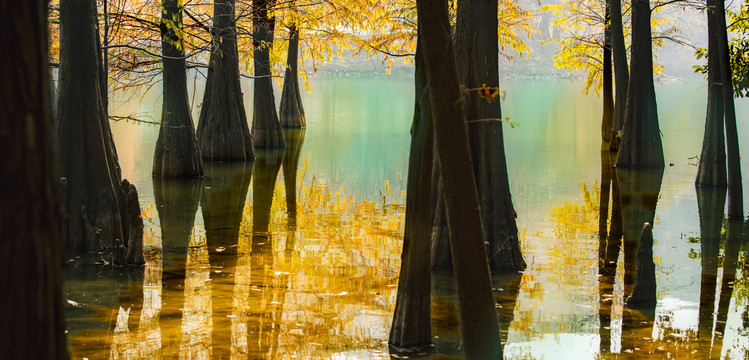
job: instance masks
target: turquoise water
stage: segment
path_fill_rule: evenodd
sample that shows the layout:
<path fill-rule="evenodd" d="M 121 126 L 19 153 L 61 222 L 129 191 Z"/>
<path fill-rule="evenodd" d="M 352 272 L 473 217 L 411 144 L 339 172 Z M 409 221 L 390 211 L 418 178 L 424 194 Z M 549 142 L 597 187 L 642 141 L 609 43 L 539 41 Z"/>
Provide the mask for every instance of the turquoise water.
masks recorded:
<path fill-rule="evenodd" d="M 168 294 L 141 272 L 127 279 L 101 275 L 88 299 L 106 296 L 116 301 L 69 299 L 85 305 L 68 310 L 75 354 L 121 358 L 139 358 L 133 354 L 187 355 L 202 343 L 217 354 L 269 358 L 387 358 L 387 332 L 394 305 L 399 259 L 410 128 L 413 109 L 413 79 L 405 77 L 312 78 L 302 97 L 307 117 L 307 128 L 300 156 L 304 171 L 297 187 L 302 205 L 315 209 L 309 216 L 323 216 L 292 235 L 282 230 L 287 222 L 284 203 L 274 199 L 270 231 L 273 250 L 236 253 L 235 265 L 222 265 L 221 276 L 203 270 L 214 268 L 210 243 L 188 263 L 205 265 L 172 269 L 167 260 L 173 250 L 161 249 L 161 232 L 151 176 L 152 152 L 159 128 L 149 124 L 117 123 L 112 126 L 124 176 L 139 187 L 142 208 L 154 208 L 147 223 L 156 252 L 145 273 L 216 279 L 212 286 L 191 288 L 199 300 L 225 304 L 239 314 L 241 306 L 262 306 L 265 312 L 249 318 L 271 324 L 276 341 L 256 339 L 254 351 L 237 345 L 235 335 L 253 332 L 232 324 L 231 336 L 219 332 L 218 309 L 199 322 L 193 304 L 175 307 L 146 305 L 158 286 L 159 301 Z M 745 238 L 740 253 L 737 275 L 727 314 L 716 322 L 726 321 L 725 336 L 698 338 L 701 281 L 700 243 L 688 240 L 700 236 L 700 223 L 694 184 L 696 169 L 692 157 L 699 156 L 704 122 L 706 87 L 699 78 L 656 84 L 666 164 L 655 212 L 654 233 L 658 305 L 651 319 L 641 329 L 627 324 L 633 313 L 620 307 L 625 295 L 619 277 L 604 285 L 614 288 L 612 323 L 601 323 L 602 304 L 609 299 L 600 291 L 597 189 L 601 187 L 600 98 L 581 95 L 582 82 L 566 80 L 517 80 L 503 80 L 503 115 L 520 125 L 504 128 L 509 174 L 527 268 L 515 282 L 497 279 L 498 295 L 508 321 L 502 324 L 506 358 L 563 358 L 592 359 L 612 353 L 631 358 L 702 357 L 712 349 L 732 358 L 744 358 L 749 351 L 745 271 L 747 249 Z M 436 292 L 435 309 L 438 351 L 454 355 L 459 350 L 453 294 Z M 143 341 L 154 327 L 133 326 L 119 339 L 114 322 L 124 293 L 140 292 L 131 305 L 161 319 L 158 342 Z M 116 95 L 110 108 L 118 115 L 158 120 L 160 101 L 157 88 L 141 97 Z M 269 295 L 258 299 L 236 298 L 240 289 L 264 289 L 242 279 L 252 274 L 242 267 L 255 259 L 267 267 L 261 277 Z M 342 208 L 318 203 L 303 192 L 321 184 L 351 202 Z M 250 185 L 237 247 L 243 247 L 244 228 L 255 222 L 247 209 L 257 207 L 255 188 Z M 736 102 L 741 142 L 749 135 L 749 101 Z M 69 297 L 83 289 L 82 275 L 69 271 Z M 205 230 L 203 202 L 195 215 L 194 234 Z M 749 169 L 749 144 L 742 144 L 742 168 Z M 287 181 L 279 174 L 275 197 L 281 196 Z M 108 313 L 109 320 L 85 317 L 94 312 Z M 251 115 L 251 89 L 244 94 L 247 111 Z M 332 270 L 323 271 L 314 259 L 322 259 Z M 337 310 L 339 317 L 323 311 L 325 305 Z M 193 333 L 185 329 L 187 323 L 197 326 Z M 327 218 L 340 216 L 340 224 Z M 266 308 L 276 301 L 283 306 Z M 190 98 L 201 99 L 200 90 Z M 198 79 L 193 88 L 203 88 Z M 258 164 L 252 179 L 257 181 Z M 746 174 L 743 188 L 749 188 Z"/>

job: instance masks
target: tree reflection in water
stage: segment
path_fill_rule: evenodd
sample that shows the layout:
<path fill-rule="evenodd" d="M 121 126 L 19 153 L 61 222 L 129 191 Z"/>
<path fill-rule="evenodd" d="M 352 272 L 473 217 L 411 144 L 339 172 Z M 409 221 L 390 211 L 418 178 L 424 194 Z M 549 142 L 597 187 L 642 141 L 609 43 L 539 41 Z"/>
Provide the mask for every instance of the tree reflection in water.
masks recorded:
<path fill-rule="evenodd" d="M 161 236 L 152 236 L 143 281 L 117 282 L 123 289 L 114 303 L 102 305 L 106 318 L 92 319 L 104 323 L 102 329 L 72 335 L 73 355 L 94 358 L 136 359 L 141 358 L 233 358 L 388 357 L 386 344 L 397 284 L 404 199 L 385 192 L 385 202 L 359 202 L 306 173 L 306 163 L 301 165 L 296 179 L 284 168 L 283 182 L 278 180 L 280 167 L 289 163 L 289 148 L 285 154 L 260 155 L 254 164 L 251 186 L 247 168 L 225 176 L 209 169 L 205 179 L 187 183 L 153 179 Z M 554 357 L 569 348 L 584 358 L 657 358 L 666 357 L 724 358 L 729 355 L 742 357 L 746 352 L 747 318 L 746 252 L 745 229 L 722 220 L 722 194 L 698 190 L 701 227 L 699 237 L 689 241 L 700 244 L 695 261 L 701 261 L 699 311 L 697 325 L 684 329 L 660 298 L 654 314 L 622 307 L 632 290 L 625 274 L 635 269 L 627 260 L 629 243 L 637 246 L 643 221 L 654 221 L 656 248 L 664 226 L 655 218 L 658 177 L 620 173 L 611 169 L 601 177 L 602 190 L 595 184 L 582 184 L 580 201 L 553 206 L 549 214 L 550 229 L 545 232 L 524 231 L 524 251 L 531 256 L 528 269 L 520 274 L 494 280 L 501 334 L 507 358 Z M 435 273 L 433 302 L 435 350 L 440 355 L 461 356 L 456 301 L 450 275 Z M 296 222 L 291 221 L 290 194 L 296 195 Z M 107 343 L 106 351 L 88 344 Z M 656 260 L 657 280 L 664 275 Z M 660 296 L 664 285 L 659 282 L 656 295 Z M 155 221 L 156 210 L 145 215 Z"/>

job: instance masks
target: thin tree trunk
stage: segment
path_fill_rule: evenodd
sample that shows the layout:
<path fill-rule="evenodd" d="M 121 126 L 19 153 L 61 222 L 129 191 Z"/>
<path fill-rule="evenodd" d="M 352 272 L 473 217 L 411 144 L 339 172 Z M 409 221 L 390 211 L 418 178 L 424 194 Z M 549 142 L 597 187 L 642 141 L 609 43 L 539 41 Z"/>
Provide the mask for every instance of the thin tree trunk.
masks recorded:
<path fill-rule="evenodd" d="M 188 98 L 185 61 L 182 34 L 182 18 L 183 6 L 179 0 L 162 0 L 162 28 L 167 29 L 162 35 L 163 75 L 162 107 L 161 124 L 154 154 L 153 167 L 153 175 L 165 177 L 203 176 L 203 167 L 192 118 Z"/>
<path fill-rule="evenodd" d="M 278 115 L 276 109 L 272 83 L 270 57 L 270 51 L 272 47 L 275 18 L 268 17 L 268 11 L 274 0 L 258 0 L 253 2 L 253 46 L 255 77 L 254 82 L 253 117 L 252 124 L 253 140 L 256 148 L 285 148 L 285 143 Z"/>
<path fill-rule="evenodd" d="M 663 149 L 659 127 L 656 100 L 653 79 L 652 44 L 651 37 L 651 11 L 648 0 L 633 0 L 632 31 L 632 52 L 631 75 L 627 95 L 627 104 L 621 145 L 616 164 L 617 168 L 632 167 L 644 168 L 649 167 L 665 167 Z"/>
<path fill-rule="evenodd" d="M 614 68 L 615 96 L 614 115 L 610 145 L 610 150 L 618 150 L 621 141 L 620 132 L 623 128 L 625 115 L 629 77 L 629 69 L 627 61 L 627 55 L 623 31 L 621 0 L 608 0 L 608 5 L 610 12 L 610 23 L 612 51 Z"/>
<path fill-rule="evenodd" d="M 239 78 L 238 54 L 235 21 L 235 0 L 214 0 L 213 35 L 213 46 L 209 62 L 210 63 L 197 131 L 198 142 L 201 154 L 204 159 L 227 160 L 249 160 L 254 159 L 254 148 L 247 121 Z"/>
<path fill-rule="evenodd" d="M 721 75 L 720 70 L 721 65 L 718 48 L 718 41 L 719 31 L 714 9 L 723 5 L 723 1 L 715 0 L 708 0 L 708 88 L 707 111 L 702 147 L 696 180 L 696 184 L 702 186 L 724 186 L 728 185 L 724 134 L 724 110 Z"/>
<path fill-rule="evenodd" d="M 0 11 L 6 18 L 0 25 L 0 45 L 3 50 L 0 58 L 0 106 L 3 110 L 0 116 L 0 148 L 5 155 L 0 170 L 3 175 L 3 185 L 0 189 L 3 205 L 0 217 L 0 263 L 2 267 L 3 305 L 0 309 L 0 325 L 4 329 L 0 335 L 0 354 L 7 359 L 69 359 L 62 306 L 62 269 L 65 255 L 61 234 L 60 196 L 51 101 L 47 47 L 47 1 L 1 2 Z"/>
<path fill-rule="evenodd" d="M 298 128 L 307 126 L 299 88 L 298 73 L 298 63 L 299 33 L 297 27 L 293 24 L 289 29 L 290 34 L 289 39 L 287 63 L 281 100 L 279 114 L 280 121 L 282 126 L 288 128 Z"/>
<path fill-rule="evenodd" d="M 433 133 L 430 98 L 425 69 L 423 49 L 423 41 L 420 35 L 417 39 L 415 89 L 416 96 L 413 121 L 411 129 L 412 134 L 407 185 L 406 213 L 402 259 L 395 310 L 390 333 L 389 344 L 391 351 L 397 352 L 427 347 L 432 344 L 431 313 L 431 282 L 429 249 L 432 224 L 432 207 L 421 204 L 432 204 L 432 198 Z"/>
<path fill-rule="evenodd" d="M 601 130 L 602 132 L 602 140 L 607 142 L 611 140 L 614 117 L 613 79 L 612 74 L 612 38 L 610 8 L 607 4 L 605 12 L 604 38 L 603 55 L 603 101 L 602 124 Z M 607 0 L 609 2 L 618 0 Z"/>
<path fill-rule="evenodd" d="M 424 59 L 430 95 L 438 157 L 442 175 L 455 276 L 457 283 L 463 342 L 466 358 L 473 359 L 502 358 L 502 352 L 494 300 L 491 288 L 490 274 L 483 241 L 484 237 L 475 179 L 471 165 L 471 158 L 456 69 L 454 64 L 455 58 L 450 33 L 447 4 L 441 0 L 417 0 L 417 6 L 424 49 Z"/>
<path fill-rule="evenodd" d="M 723 95 L 726 141 L 728 180 L 728 207 L 727 216 L 730 218 L 743 219 L 743 191 L 742 186 L 739 143 L 735 107 L 733 97 L 732 72 L 730 62 L 727 35 L 727 31 L 724 1 L 717 1 L 712 12 L 715 19 L 718 32 L 717 40 L 719 60 L 720 78 L 722 85 L 722 93 Z"/>

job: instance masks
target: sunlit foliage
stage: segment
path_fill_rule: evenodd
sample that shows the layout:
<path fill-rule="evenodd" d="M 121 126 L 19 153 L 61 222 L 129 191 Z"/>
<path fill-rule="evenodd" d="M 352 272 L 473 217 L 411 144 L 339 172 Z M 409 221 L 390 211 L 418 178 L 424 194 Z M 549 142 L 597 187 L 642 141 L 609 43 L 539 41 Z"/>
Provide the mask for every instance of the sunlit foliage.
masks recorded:
<path fill-rule="evenodd" d="M 598 96 L 603 85 L 603 60 L 605 16 L 606 0 L 562 0 L 560 4 L 543 6 L 540 11 L 549 11 L 555 15 L 552 24 L 562 31 L 561 36 L 547 41 L 558 43 L 558 49 L 554 59 L 554 64 L 557 68 L 566 69 L 569 73 L 584 76 L 586 83 L 582 93 L 587 94 L 592 90 Z M 651 17 L 651 26 L 653 34 L 652 41 L 653 48 L 657 48 L 663 45 L 664 40 L 670 39 L 680 41 L 674 36 L 678 33 L 678 29 L 670 18 L 659 16 L 662 1 L 655 1 L 653 7 L 653 13 Z M 622 10 L 624 30 L 625 45 L 629 51 L 630 44 L 631 2 L 627 0 L 622 2 Z M 656 63 L 658 56 L 654 54 L 654 61 L 653 70 L 655 75 L 663 74 L 663 66 Z"/>

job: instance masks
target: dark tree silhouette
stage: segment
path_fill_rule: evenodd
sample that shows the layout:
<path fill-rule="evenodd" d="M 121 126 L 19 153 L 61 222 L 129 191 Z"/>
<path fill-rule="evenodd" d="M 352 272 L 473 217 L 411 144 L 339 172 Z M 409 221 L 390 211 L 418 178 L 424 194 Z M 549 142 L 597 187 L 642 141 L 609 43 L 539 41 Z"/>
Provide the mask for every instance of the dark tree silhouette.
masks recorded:
<path fill-rule="evenodd" d="M 154 154 L 153 169 L 153 175 L 165 177 L 196 176 L 203 176 L 203 168 L 192 118 L 187 89 L 186 78 L 186 72 L 182 34 L 182 19 L 183 5 L 179 0 L 162 0 L 162 26 L 167 30 L 162 33 L 163 79 L 161 124 Z"/>
<path fill-rule="evenodd" d="M 66 220 L 63 225 L 63 236 L 69 253 L 105 249 L 113 249 L 115 263 L 125 263 L 125 245 L 137 247 L 143 237 L 138 237 L 139 229 L 130 229 L 128 224 L 137 224 L 137 220 L 129 217 L 140 217 L 140 211 L 134 212 L 137 195 L 134 186 L 122 180 L 116 152 L 103 100 L 99 56 L 97 51 L 96 14 L 95 0 L 62 0 L 60 6 L 61 31 L 60 46 L 59 95 L 57 113 L 57 134 L 61 156 L 62 196 Z"/>
<path fill-rule="evenodd" d="M 254 143 L 257 148 L 285 148 L 285 143 L 276 109 L 272 84 L 270 58 L 270 52 L 273 42 L 273 33 L 275 25 L 275 17 L 271 18 L 268 13 L 269 9 L 273 4 L 275 0 L 257 0 L 252 3 L 253 23 L 253 46 L 255 77 L 254 82 L 252 130 Z"/>
<path fill-rule="evenodd" d="M 659 127 L 655 93 L 653 81 L 653 73 L 651 27 L 651 9 L 648 0 L 632 0 L 632 50 L 631 69 L 627 95 L 627 103 L 621 144 L 616 164 L 617 167 L 664 167 L 663 149 Z"/>
<path fill-rule="evenodd" d="M 632 294 L 628 297 L 625 306 L 630 308 L 645 309 L 654 311 L 656 303 L 656 289 L 655 266 L 653 259 L 653 242 L 652 227 L 649 223 L 645 223 L 642 230 L 637 257 L 637 264 Z"/>
<path fill-rule="evenodd" d="M 717 42 L 718 67 L 720 74 L 719 78 L 722 85 L 723 104 L 725 124 L 728 182 L 728 210 L 726 215 L 730 218 L 743 219 L 743 191 L 742 186 L 739 143 L 735 108 L 733 96 L 732 74 L 729 55 L 725 9 L 725 4 L 723 0 L 717 0 L 708 3 L 708 16 L 714 17 Z"/>
<path fill-rule="evenodd" d="M 725 143 L 724 136 L 724 110 L 719 56 L 718 49 L 718 40 L 717 21 L 710 10 L 707 17 L 708 23 L 708 92 L 706 122 L 696 181 L 698 186 L 727 186 Z M 708 7 L 714 7 L 723 2 L 715 0 L 709 0 Z"/>
<path fill-rule="evenodd" d="M 616 0 L 608 0 L 606 5 L 605 14 L 604 36 L 603 57 L 602 65 L 603 67 L 603 101 L 602 124 L 601 128 L 603 141 L 611 141 L 614 117 L 613 81 L 612 66 L 612 34 L 611 27 L 610 2 Z"/>
<path fill-rule="evenodd" d="M 254 148 L 247 121 L 239 78 L 238 56 L 235 17 L 235 0 L 214 0 L 213 31 L 213 45 L 209 62 L 209 68 L 197 132 L 197 136 L 201 155 L 204 159 L 247 160 L 254 159 Z"/>
<path fill-rule="evenodd" d="M 417 0 L 420 33 L 423 41 L 424 59 L 434 124 L 437 154 L 441 168 L 453 264 L 458 291 L 462 334 L 466 358 L 501 358 L 502 351 L 485 247 L 483 243 L 484 235 L 475 180 L 471 164 L 468 137 L 462 106 L 457 71 L 455 67 L 455 54 L 450 36 L 447 2 L 438 0 Z"/>
<path fill-rule="evenodd" d="M 430 346 L 432 342 L 431 319 L 431 296 L 430 259 L 429 253 L 432 215 L 432 206 L 420 206 L 432 203 L 432 174 L 434 138 L 431 111 L 431 104 L 424 60 L 422 36 L 418 36 L 415 63 L 416 68 L 415 83 L 415 105 L 412 125 L 407 184 L 404 241 L 399 281 L 394 316 L 389 339 L 390 350 L 396 352 L 414 350 Z"/>
<path fill-rule="evenodd" d="M 279 114 L 279 119 L 282 126 L 288 128 L 297 128 L 306 126 L 306 121 L 300 93 L 298 77 L 298 62 L 299 40 L 299 33 L 296 25 L 289 26 L 289 38 L 287 62 L 281 99 Z"/>
<path fill-rule="evenodd" d="M 621 0 L 608 0 L 607 2 L 610 18 L 610 23 L 611 41 L 614 70 L 615 94 L 614 114 L 610 144 L 610 149 L 614 150 L 618 150 L 621 139 L 618 134 L 623 128 L 625 115 L 629 77 L 629 69 L 627 61 L 627 55 L 623 32 L 623 26 L 621 4 Z"/>
<path fill-rule="evenodd" d="M 64 249 L 60 231 L 62 223 L 54 136 L 48 66 L 46 1 L 0 2 L 0 12 L 6 17 L 0 25 L 0 45 L 3 50 L 0 56 L 0 105 L 3 109 L 0 121 L 0 148 L 6 155 L 0 166 L 3 182 L 0 192 L 3 203 L 0 219 L 0 262 L 3 267 L 2 273 L 3 305 L 0 309 L 0 325 L 4 329 L 0 335 L 0 354 L 7 359 L 69 359 L 63 315 L 62 276 Z"/>
<path fill-rule="evenodd" d="M 460 85 L 472 90 L 462 96 L 464 113 L 468 130 L 471 156 L 478 194 L 484 233 L 490 267 L 493 272 L 512 272 L 524 269 L 526 265 L 521 253 L 514 209 L 511 198 L 504 146 L 501 116 L 501 108 L 498 95 L 499 87 L 498 60 L 497 12 L 498 4 L 496 0 L 458 0 L 457 5 L 457 17 L 455 31 L 455 43 L 456 61 Z M 486 94 L 497 91 L 495 98 Z"/>

